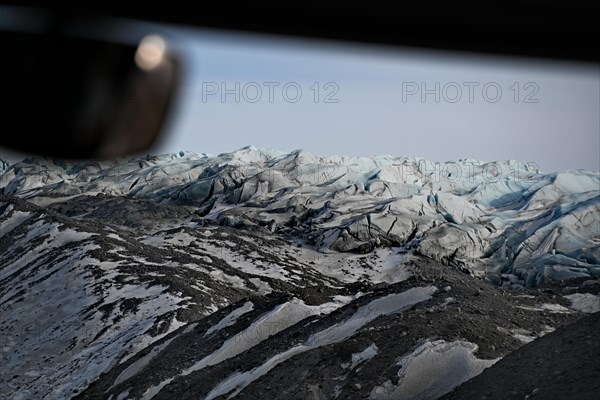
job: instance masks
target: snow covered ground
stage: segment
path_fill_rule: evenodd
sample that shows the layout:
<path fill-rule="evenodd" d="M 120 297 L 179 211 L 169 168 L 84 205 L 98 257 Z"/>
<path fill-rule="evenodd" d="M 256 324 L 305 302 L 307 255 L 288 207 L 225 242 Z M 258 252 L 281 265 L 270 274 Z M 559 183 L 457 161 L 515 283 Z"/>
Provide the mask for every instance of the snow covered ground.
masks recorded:
<path fill-rule="evenodd" d="M 502 355 L 588 313 L 600 312 L 600 173 L 576 170 L 547 174 L 515 161 L 485 163 L 469 160 L 439 164 L 416 158 L 374 157 L 319 157 L 299 150 L 289 153 L 248 148 L 215 156 L 184 153 L 107 162 L 76 163 L 44 159 L 29 159 L 0 168 L 0 345 L 2 394 L 14 399 L 118 398 L 187 398 L 197 392 L 209 399 L 220 397 L 255 398 L 266 389 L 283 398 L 437 398 L 494 363 Z"/>
<path fill-rule="evenodd" d="M 434 287 L 413 288 L 405 292 L 387 296 L 383 298 L 377 299 L 358 309 L 349 319 L 310 336 L 306 342 L 274 356 L 258 367 L 242 373 L 237 373 L 227 378 L 208 393 L 205 400 L 211 400 L 222 395 L 228 395 L 234 397 L 252 382 L 266 374 L 274 367 L 292 357 L 319 347 L 340 342 L 355 334 L 363 326 L 380 316 L 398 312 L 408 308 L 417 303 L 428 300 L 437 289 Z"/>
<path fill-rule="evenodd" d="M 322 255 L 333 251 L 369 253 L 378 247 L 410 245 L 426 256 L 468 269 L 474 274 L 511 286 L 534 286 L 548 280 L 561 280 L 579 276 L 600 276 L 600 172 L 576 170 L 545 174 L 527 164 L 511 161 L 485 163 L 472 160 L 442 163 L 434 163 L 418 158 L 382 156 L 376 157 L 319 157 L 300 150 L 288 153 L 250 147 L 214 156 L 184 152 L 176 154 L 138 158 L 120 162 L 98 162 L 83 164 L 34 159 L 16 163 L 1 172 L 0 186 L 5 194 L 17 195 L 44 205 L 82 194 L 95 195 L 99 193 L 149 200 L 163 204 L 187 204 L 198 208 L 204 219 L 232 226 L 257 226 L 273 232 L 291 234 L 308 242 Z M 378 279 L 386 282 L 394 278 L 380 271 Z M 335 274 L 328 262 L 329 258 L 323 256 L 325 270 Z M 507 273 L 515 278 L 510 281 L 501 278 Z"/>

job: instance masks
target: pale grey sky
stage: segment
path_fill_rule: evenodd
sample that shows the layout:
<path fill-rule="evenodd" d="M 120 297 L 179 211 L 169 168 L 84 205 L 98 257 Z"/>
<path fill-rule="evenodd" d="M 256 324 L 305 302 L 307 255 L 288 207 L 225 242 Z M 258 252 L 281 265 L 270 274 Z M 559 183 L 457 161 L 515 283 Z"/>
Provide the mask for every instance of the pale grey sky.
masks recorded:
<path fill-rule="evenodd" d="M 600 66 L 548 61 L 533 62 L 517 59 L 485 58 L 462 55 L 428 53 L 379 47 L 371 47 L 274 38 L 257 35 L 239 35 L 197 30 L 169 31 L 172 40 L 187 57 L 188 73 L 182 89 L 179 108 L 173 116 L 168 134 L 155 151 L 162 152 L 188 150 L 218 154 L 248 145 L 284 150 L 303 149 L 319 155 L 373 155 L 418 156 L 437 161 L 471 158 L 487 161 L 506 159 L 535 162 L 545 171 L 573 168 L 600 170 Z"/>

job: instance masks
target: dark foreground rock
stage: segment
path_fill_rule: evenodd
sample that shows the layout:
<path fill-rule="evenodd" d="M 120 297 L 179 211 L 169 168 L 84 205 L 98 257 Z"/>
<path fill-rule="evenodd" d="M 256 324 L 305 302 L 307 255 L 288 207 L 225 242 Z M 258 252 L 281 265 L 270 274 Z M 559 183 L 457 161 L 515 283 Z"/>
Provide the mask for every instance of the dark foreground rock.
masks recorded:
<path fill-rule="evenodd" d="M 586 400 L 597 399 L 600 394 L 600 341 L 597 336 L 600 329 L 600 313 L 595 313 L 574 323 L 561 327 L 554 332 L 532 342 L 514 351 L 478 376 L 460 386 L 451 393 L 445 396 L 441 400 L 506 400 L 510 399 L 571 400 Z"/>

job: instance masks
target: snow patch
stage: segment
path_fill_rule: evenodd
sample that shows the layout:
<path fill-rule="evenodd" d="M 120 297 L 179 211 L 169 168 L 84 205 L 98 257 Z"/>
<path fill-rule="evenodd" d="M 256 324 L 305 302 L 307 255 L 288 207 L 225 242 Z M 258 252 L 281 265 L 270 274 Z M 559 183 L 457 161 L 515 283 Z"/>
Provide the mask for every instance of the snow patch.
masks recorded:
<path fill-rule="evenodd" d="M 358 366 L 358 365 L 370 360 L 378 354 L 379 350 L 375 344 L 372 344 L 361 352 L 352 354 L 351 364 L 349 367 L 351 371 Z"/>
<path fill-rule="evenodd" d="M 397 365 L 401 367 L 398 372 L 399 382 L 396 386 L 388 380 L 381 386 L 376 386 L 370 393 L 370 400 L 435 400 L 462 383 L 481 373 L 486 368 L 494 364 L 499 359 L 489 360 L 479 359 L 473 355 L 478 349 L 477 345 L 469 342 L 461 341 L 447 342 L 443 340 L 429 341 L 420 346 L 410 354 L 399 359 Z"/>
<path fill-rule="evenodd" d="M 177 337 L 173 337 L 157 346 L 153 347 L 149 353 L 137 360 L 126 368 L 116 379 L 111 388 L 133 377 L 143 370 L 150 362 L 153 359 L 173 341 Z"/>
<path fill-rule="evenodd" d="M 246 302 L 243 306 L 236 309 L 230 313 L 215 325 L 209 328 L 206 332 L 204 336 L 205 337 L 215 332 L 217 332 L 224 328 L 235 324 L 238 318 L 239 317 L 253 310 L 254 306 L 252 302 Z"/>
<path fill-rule="evenodd" d="M 214 365 L 240 354 L 257 345 L 268 338 L 311 316 L 327 314 L 346 304 L 346 299 L 336 299 L 337 301 L 326 303 L 316 306 L 308 306 L 301 300 L 295 298 L 290 301 L 277 306 L 272 310 L 253 321 L 251 325 L 243 331 L 235 335 L 223 343 L 221 347 L 214 352 L 198 361 L 193 365 L 182 372 L 177 376 L 185 376 L 209 366 Z M 149 388 L 144 394 L 144 399 L 151 399 L 176 377 L 172 377 L 162 381 L 159 385 Z M 248 301 L 238 312 L 239 316 L 248 311 L 244 311 L 253 305 Z M 226 316 L 224 324 L 230 321 Z"/>
<path fill-rule="evenodd" d="M 5 236 L 28 219 L 32 214 L 29 212 L 13 211 L 9 218 L 5 220 L 3 220 L 0 229 L 0 237 Z M 2 216 L 0 216 L 0 219 L 3 219 L 5 215 L 12 211 L 12 205 L 10 205 Z"/>
<path fill-rule="evenodd" d="M 553 313 L 570 313 L 571 311 L 567 308 L 561 305 L 557 304 L 555 304 L 545 303 L 538 307 L 521 306 L 517 306 L 517 309 L 518 308 L 530 311 L 548 312 Z"/>
<path fill-rule="evenodd" d="M 574 294 L 563 296 L 572 302 L 570 307 L 574 310 L 585 313 L 593 313 L 600 312 L 600 294 L 595 295 L 588 293 L 574 293 Z"/>
<path fill-rule="evenodd" d="M 343 341 L 353 335 L 365 325 L 380 316 L 400 312 L 411 307 L 416 304 L 430 299 L 438 288 L 432 286 L 412 288 L 404 292 L 390 295 L 374 300 L 362 307 L 346 321 L 334 325 L 309 337 L 305 343 L 294 347 L 269 359 L 263 364 L 249 371 L 236 373 L 230 376 L 215 387 L 207 396 L 205 400 L 211 400 L 217 397 L 233 392 L 228 398 L 234 397 L 255 380 L 266 374 L 274 367 L 294 356 L 319 347 Z"/>

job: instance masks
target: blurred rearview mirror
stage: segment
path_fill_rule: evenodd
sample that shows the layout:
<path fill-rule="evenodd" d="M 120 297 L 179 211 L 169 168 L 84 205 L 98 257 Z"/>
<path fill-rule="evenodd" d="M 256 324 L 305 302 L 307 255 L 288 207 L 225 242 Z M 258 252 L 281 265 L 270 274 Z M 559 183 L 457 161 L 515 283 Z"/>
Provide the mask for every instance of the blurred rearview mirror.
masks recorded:
<path fill-rule="evenodd" d="M 163 126 L 179 82 L 180 64 L 162 37 L 155 35 L 148 35 L 136 45 L 108 42 L 64 35 L 57 31 L 28 32 L 0 31 L 2 39 L 2 92 L 3 102 L 0 146 L 23 152 L 63 158 L 107 158 L 139 152 L 148 148 L 155 142 Z"/>

